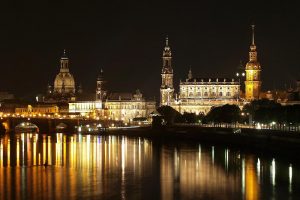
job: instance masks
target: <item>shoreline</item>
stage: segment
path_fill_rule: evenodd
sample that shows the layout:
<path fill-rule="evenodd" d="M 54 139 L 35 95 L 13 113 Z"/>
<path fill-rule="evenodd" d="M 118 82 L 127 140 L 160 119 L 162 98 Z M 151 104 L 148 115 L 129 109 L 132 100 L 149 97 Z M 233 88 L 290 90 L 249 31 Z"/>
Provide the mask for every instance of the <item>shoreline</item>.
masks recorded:
<path fill-rule="evenodd" d="M 150 127 L 143 127 L 127 129 L 112 129 L 96 133 L 80 133 L 84 135 L 115 136 L 140 137 L 150 139 L 155 142 L 165 143 L 172 142 L 178 142 L 182 141 L 187 142 L 199 142 L 208 144 L 225 146 L 235 148 L 239 148 L 242 150 L 248 150 L 265 153 L 278 154 L 300 158 L 300 132 L 284 132 L 272 130 L 260 129 L 262 130 L 241 128 L 239 133 L 234 133 L 236 129 L 232 128 L 200 127 L 202 126 L 171 126 L 169 127 L 163 127 L 159 129 L 154 129 Z M 8 134 L 14 134 L 14 132 L 1 134 L 1 135 Z M 52 134 L 51 132 L 46 134 Z"/>
<path fill-rule="evenodd" d="M 175 142 L 179 141 L 192 142 L 199 142 L 209 144 L 213 144 L 248 150 L 266 153 L 288 155 L 286 156 L 300 157 L 300 133 L 294 132 L 283 132 L 271 130 L 242 129 L 241 128 L 241 133 L 234 133 L 234 128 L 218 128 L 206 127 L 192 126 L 188 127 L 176 126 L 171 127 L 166 127 L 162 129 L 152 129 L 151 127 L 147 127 L 127 130 L 110 130 L 101 135 L 107 136 L 112 135 L 118 136 L 139 137 L 147 138 L 155 141 L 164 142 Z"/>

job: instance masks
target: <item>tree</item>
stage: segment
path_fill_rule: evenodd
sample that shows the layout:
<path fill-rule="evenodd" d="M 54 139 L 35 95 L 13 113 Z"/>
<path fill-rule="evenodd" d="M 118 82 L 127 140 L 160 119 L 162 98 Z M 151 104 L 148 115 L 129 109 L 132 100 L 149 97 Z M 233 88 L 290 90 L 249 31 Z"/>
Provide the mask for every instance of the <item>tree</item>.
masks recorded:
<path fill-rule="evenodd" d="M 218 107 L 212 107 L 209 113 L 204 117 L 204 121 L 206 122 L 223 123 L 232 123 L 237 122 L 240 118 L 240 110 L 238 106 L 236 105 L 232 105 L 226 104 L 226 105 Z"/>
<path fill-rule="evenodd" d="M 167 123 L 167 125 L 171 125 L 175 123 L 173 122 L 183 122 L 183 119 L 181 114 L 177 111 L 171 107 L 169 106 L 162 106 L 158 108 L 157 107 L 157 111 L 162 115 L 164 119 Z"/>

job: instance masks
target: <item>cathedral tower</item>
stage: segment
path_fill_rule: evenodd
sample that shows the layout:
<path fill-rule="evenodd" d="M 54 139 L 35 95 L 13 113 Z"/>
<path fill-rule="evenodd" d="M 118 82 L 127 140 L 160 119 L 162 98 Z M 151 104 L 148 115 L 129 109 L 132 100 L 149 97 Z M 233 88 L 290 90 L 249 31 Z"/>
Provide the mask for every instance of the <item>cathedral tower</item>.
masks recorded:
<path fill-rule="evenodd" d="M 103 70 L 101 69 L 99 76 L 98 74 L 96 89 L 96 101 L 101 101 L 106 97 L 106 93 L 107 93 L 104 89 L 105 80 L 104 79 Z"/>
<path fill-rule="evenodd" d="M 160 104 L 161 106 L 166 105 L 170 105 L 170 104 L 173 100 L 174 89 L 173 84 L 173 70 L 171 60 L 172 62 L 171 50 L 168 43 L 168 36 L 166 39 L 166 43 L 164 48 L 163 55 L 162 60 L 163 58 L 163 64 L 161 76 L 162 78 L 162 83 L 160 89 Z"/>
<path fill-rule="evenodd" d="M 252 25 L 252 42 L 250 46 L 249 58 L 249 62 L 246 65 L 245 71 L 246 71 L 245 91 L 245 96 L 246 100 L 250 100 L 248 101 L 259 99 L 260 92 L 261 88 L 261 67 L 259 61 L 258 63 L 255 41 L 255 37 L 254 39 L 255 33 L 255 25 Z"/>

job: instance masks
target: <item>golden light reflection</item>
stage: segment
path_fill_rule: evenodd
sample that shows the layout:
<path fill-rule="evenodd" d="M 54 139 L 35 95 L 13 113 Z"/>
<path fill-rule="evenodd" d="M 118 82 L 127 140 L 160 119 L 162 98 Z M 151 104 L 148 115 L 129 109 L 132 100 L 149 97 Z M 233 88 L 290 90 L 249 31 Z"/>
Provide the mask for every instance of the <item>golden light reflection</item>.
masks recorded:
<path fill-rule="evenodd" d="M 51 136 L 48 136 L 48 155 L 46 163 L 48 165 L 52 165 L 52 156 L 51 153 L 52 155 L 51 148 Z"/>
<path fill-rule="evenodd" d="M 156 187 L 160 191 L 157 198 L 168 199 L 195 199 L 195 195 L 200 198 L 203 193 L 212 199 L 222 199 L 223 194 L 225 199 L 234 199 L 240 196 L 244 199 L 254 200 L 260 198 L 259 174 L 261 173 L 261 180 L 266 179 L 267 184 L 272 185 L 272 174 L 276 172 L 275 161 L 271 163 L 271 173 L 266 177 L 263 158 L 258 159 L 252 156 L 241 155 L 233 150 L 225 149 L 217 146 L 213 147 L 204 145 L 184 146 L 170 144 L 158 146 L 153 149 L 152 141 L 141 138 L 133 138 L 113 136 L 79 135 L 63 134 L 59 133 L 51 135 L 25 134 L 13 135 L 0 137 L 0 191 L 6 191 L 9 197 L 12 192 L 11 187 L 14 186 L 14 193 L 18 193 L 20 199 L 30 199 L 35 194 L 39 194 L 40 199 L 60 199 L 62 194 L 71 194 L 73 199 L 78 199 L 80 193 L 85 192 L 86 196 L 95 194 L 100 195 L 118 193 L 118 198 L 128 199 L 133 184 L 136 199 L 141 199 L 139 191 L 144 187 Z M 285 169 L 287 183 L 287 187 L 297 183 L 297 166 L 287 165 Z M 269 171 L 270 162 L 265 165 Z M 9 167 L 18 165 L 23 167 Z M 114 199 L 110 195 L 105 197 Z M 157 176 L 156 180 L 151 178 Z M 261 184 L 265 184 L 262 180 Z"/>
<path fill-rule="evenodd" d="M 20 166 L 20 142 L 18 137 L 17 139 L 17 143 L 16 146 L 17 144 L 16 149 L 16 166 Z"/>
<path fill-rule="evenodd" d="M 253 158 L 251 157 L 246 157 L 246 161 L 245 159 L 246 164 L 245 168 L 246 176 L 246 190 L 245 192 L 246 196 L 246 200 L 254 200 L 259 199 L 259 188 L 256 174 L 255 169 L 255 162 Z"/>
<path fill-rule="evenodd" d="M 4 156 L 3 155 L 3 140 L 4 139 L 0 138 L 0 167 L 4 166 L 3 163 Z"/>
<path fill-rule="evenodd" d="M 120 171 L 120 194 L 126 199 L 126 182 L 127 184 L 126 171 L 135 169 L 136 176 L 139 176 L 152 173 L 151 167 L 152 165 L 152 144 L 148 140 L 142 139 L 128 139 L 124 137 L 107 136 L 107 137 L 88 135 L 72 135 L 70 136 L 59 133 L 54 135 L 21 134 L 0 138 L 0 182 L 9 183 L 8 179 L 13 182 L 10 184 L 0 185 L 6 191 L 14 183 L 15 189 L 20 196 L 14 196 L 17 198 L 24 198 L 23 187 L 27 190 L 26 198 L 31 198 L 29 196 L 37 193 L 45 198 L 53 198 L 57 195 L 63 194 L 67 190 L 71 190 L 73 195 L 78 192 L 78 183 L 82 184 L 85 186 L 94 181 L 98 183 L 102 176 L 106 180 L 101 187 L 93 184 L 92 190 L 104 192 L 111 189 L 110 185 L 115 183 L 115 181 L 110 181 L 110 174 Z M 24 165 L 37 167 L 27 168 L 25 174 L 24 167 L 10 168 L 16 171 L 14 179 L 10 179 L 13 174 L 9 173 L 3 176 L 3 169 L 8 169 L 9 165 L 16 166 Z M 13 160 L 10 159 L 10 149 L 12 146 Z M 10 143 L 10 138 L 14 138 L 14 142 Z M 136 148 L 137 144 L 139 144 L 139 148 Z M 87 174 L 93 174 L 91 177 Z"/>

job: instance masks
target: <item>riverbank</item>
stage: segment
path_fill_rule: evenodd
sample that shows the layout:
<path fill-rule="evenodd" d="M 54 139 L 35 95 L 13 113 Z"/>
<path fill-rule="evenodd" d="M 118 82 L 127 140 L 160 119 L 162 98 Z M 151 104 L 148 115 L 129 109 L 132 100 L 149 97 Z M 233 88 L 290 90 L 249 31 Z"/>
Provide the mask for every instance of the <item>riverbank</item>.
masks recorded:
<path fill-rule="evenodd" d="M 130 137 L 141 137 L 148 138 L 153 140 L 166 142 L 171 141 L 182 141 L 180 140 L 202 142 L 227 146 L 236 147 L 258 151 L 295 156 L 300 158 L 300 133 L 294 132 L 284 132 L 272 130 L 243 129 L 223 128 L 204 127 L 196 126 L 173 126 L 171 127 L 167 127 L 160 129 L 151 129 L 150 127 L 122 130 L 120 129 L 110 130 L 105 133 L 105 135 L 122 135 Z"/>

